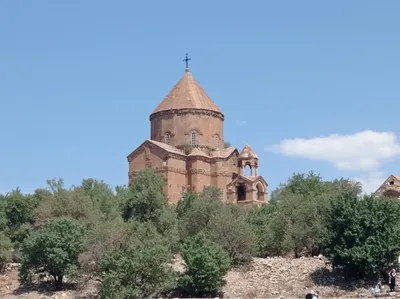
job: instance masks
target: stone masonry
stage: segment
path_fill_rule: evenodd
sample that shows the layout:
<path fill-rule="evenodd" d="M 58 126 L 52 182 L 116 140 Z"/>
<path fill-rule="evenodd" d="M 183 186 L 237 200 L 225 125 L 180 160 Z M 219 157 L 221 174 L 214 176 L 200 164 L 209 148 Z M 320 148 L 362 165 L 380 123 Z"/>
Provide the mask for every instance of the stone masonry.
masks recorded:
<path fill-rule="evenodd" d="M 400 198 L 400 176 L 394 175 L 390 175 L 374 194 L 374 195 L 379 196 L 379 195 L 384 196 L 396 198 Z"/>

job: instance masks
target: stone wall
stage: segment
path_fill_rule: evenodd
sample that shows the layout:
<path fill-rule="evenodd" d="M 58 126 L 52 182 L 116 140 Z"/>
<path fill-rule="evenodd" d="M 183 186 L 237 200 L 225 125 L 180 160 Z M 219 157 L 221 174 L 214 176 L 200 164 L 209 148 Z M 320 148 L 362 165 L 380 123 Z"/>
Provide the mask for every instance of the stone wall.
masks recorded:
<path fill-rule="evenodd" d="M 156 114 L 151 119 L 151 139 L 160 142 L 165 142 L 165 135 L 167 132 L 170 136 L 170 145 L 175 146 L 185 145 L 191 143 L 191 133 L 196 131 L 197 137 L 197 144 L 207 146 L 212 148 L 216 148 L 215 136 L 218 136 L 218 147 L 223 148 L 224 141 L 223 128 L 223 121 L 217 113 L 199 110 L 199 111 L 192 110 L 184 111 L 168 111 Z"/>

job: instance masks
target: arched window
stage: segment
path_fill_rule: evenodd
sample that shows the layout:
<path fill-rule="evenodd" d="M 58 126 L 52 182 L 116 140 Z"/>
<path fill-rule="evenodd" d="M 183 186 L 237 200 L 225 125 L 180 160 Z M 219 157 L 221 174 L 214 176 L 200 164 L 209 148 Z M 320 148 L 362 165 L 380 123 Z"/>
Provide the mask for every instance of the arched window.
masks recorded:
<path fill-rule="evenodd" d="M 260 184 L 257 184 L 256 186 L 257 196 L 257 200 L 261 200 L 262 198 L 262 189 Z"/>
<path fill-rule="evenodd" d="M 197 143 L 197 136 L 196 132 L 192 132 L 191 135 L 191 145 L 196 145 Z"/>
<path fill-rule="evenodd" d="M 164 137 L 165 141 L 165 143 L 169 145 L 170 143 L 170 134 L 168 133 L 166 133 Z"/>
<path fill-rule="evenodd" d="M 216 135 L 214 137 L 214 144 L 217 149 L 219 145 L 219 137 L 220 136 Z"/>

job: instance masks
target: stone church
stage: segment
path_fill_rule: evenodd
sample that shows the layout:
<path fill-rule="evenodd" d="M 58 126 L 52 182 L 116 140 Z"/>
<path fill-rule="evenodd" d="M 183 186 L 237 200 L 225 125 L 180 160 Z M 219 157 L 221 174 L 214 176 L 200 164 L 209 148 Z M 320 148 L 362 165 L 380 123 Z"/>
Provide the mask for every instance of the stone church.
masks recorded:
<path fill-rule="evenodd" d="M 394 175 L 390 175 L 385 181 L 377 190 L 374 194 L 376 196 L 384 196 L 389 197 L 396 198 L 400 199 L 400 176 Z"/>
<path fill-rule="evenodd" d="M 258 174 L 259 158 L 249 145 L 245 145 L 241 153 L 234 147 L 226 147 L 224 141 L 224 114 L 196 81 L 187 66 L 185 73 L 164 99 L 150 115 L 151 132 L 150 139 L 146 140 L 131 153 L 127 157 L 129 164 L 129 186 L 135 173 L 147 167 L 152 168 L 165 179 L 165 192 L 170 203 L 176 203 L 180 200 L 182 192 L 189 191 L 201 192 L 205 186 L 214 186 L 220 188 L 223 192 L 223 201 L 247 205 L 260 205 L 268 202 L 268 185 L 264 178 Z M 248 166 L 249 172 L 245 171 Z"/>

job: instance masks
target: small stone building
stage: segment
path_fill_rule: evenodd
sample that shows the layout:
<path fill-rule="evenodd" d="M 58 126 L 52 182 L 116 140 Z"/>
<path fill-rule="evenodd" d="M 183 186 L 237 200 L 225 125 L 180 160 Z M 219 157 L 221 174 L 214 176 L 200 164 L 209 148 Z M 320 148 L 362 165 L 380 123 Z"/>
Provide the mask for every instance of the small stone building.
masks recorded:
<path fill-rule="evenodd" d="M 165 98 L 156 108 L 150 116 L 151 130 L 150 139 L 145 141 L 131 153 L 127 157 L 129 164 L 129 186 L 135 173 L 147 167 L 155 169 L 165 179 L 165 192 L 170 203 L 178 203 L 183 191 L 194 191 L 201 192 L 205 186 L 214 186 L 223 190 L 223 201 L 248 205 L 268 203 L 268 185 L 264 178 L 258 173 L 259 161 L 258 157 L 249 145 L 246 145 L 240 153 L 235 147 L 226 147 L 224 143 L 224 115 L 193 77 L 187 67 L 185 73 Z M 245 172 L 245 168 L 250 168 L 249 173 Z"/>
<path fill-rule="evenodd" d="M 376 196 L 384 196 L 389 197 L 396 198 L 400 199 L 400 176 L 394 175 L 390 175 L 374 194 Z"/>

